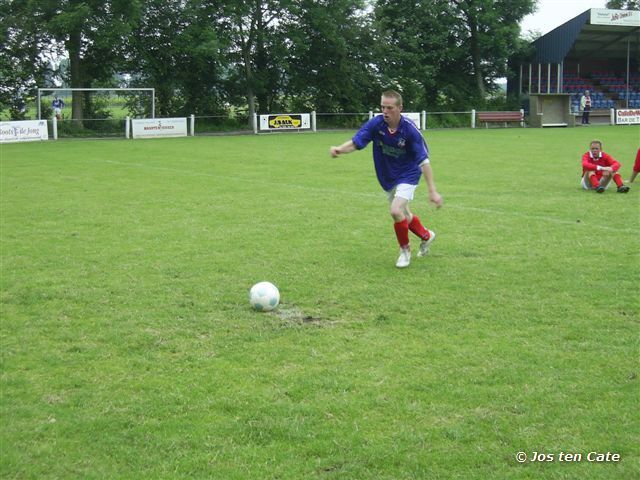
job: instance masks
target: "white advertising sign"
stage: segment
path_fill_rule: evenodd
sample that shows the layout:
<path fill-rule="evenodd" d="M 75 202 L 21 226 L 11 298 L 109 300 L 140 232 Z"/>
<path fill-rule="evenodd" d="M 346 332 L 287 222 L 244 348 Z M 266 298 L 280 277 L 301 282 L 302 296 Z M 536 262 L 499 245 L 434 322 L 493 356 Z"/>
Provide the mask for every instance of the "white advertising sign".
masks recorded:
<path fill-rule="evenodd" d="M 34 121 L 16 121 L 0 122 L 0 143 L 24 142 L 29 141 L 37 141 L 48 140 L 47 120 L 36 120 Z"/>
<path fill-rule="evenodd" d="M 591 25 L 618 25 L 636 27 L 640 27 L 640 11 L 624 10 L 617 10 L 592 8 L 590 11 L 591 15 L 590 21 Z"/>
<path fill-rule="evenodd" d="M 310 114 L 274 114 L 272 115 L 260 115 L 260 130 L 276 130 L 299 129 L 311 129 Z"/>
<path fill-rule="evenodd" d="M 173 118 L 151 119 L 132 119 L 132 138 L 145 138 L 174 137 L 187 136 L 187 117 L 183 118 Z"/>
<path fill-rule="evenodd" d="M 640 124 L 640 108 L 635 109 L 620 109 L 616 110 L 616 124 Z"/>

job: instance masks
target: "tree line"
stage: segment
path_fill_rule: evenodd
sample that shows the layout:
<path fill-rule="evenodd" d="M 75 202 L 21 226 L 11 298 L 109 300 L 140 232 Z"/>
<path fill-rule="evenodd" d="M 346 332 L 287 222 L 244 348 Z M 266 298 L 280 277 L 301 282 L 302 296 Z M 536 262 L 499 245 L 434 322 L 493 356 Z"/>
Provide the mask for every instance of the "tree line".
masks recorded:
<path fill-rule="evenodd" d="M 536 0 L 248 0 L 244 2 L 211 0 L 0 0 L 0 25 L 3 38 L 0 53 L 0 109 L 18 113 L 18 103 L 35 94 L 36 87 L 51 87 L 62 81 L 67 87 L 155 87 L 157 99 L 156 115 L 221 114 L 232 108 L 246 108 L 250 114 L 280 111 L 361 112 L 378 103 L 380 90 L 393 87 L 405 95 L 408 108 L 455 110 L 484 103 L 495 88 L 495 79 L 510 76 L 509 59 L 525 54 L 529 44 L 520 37 L 519 20 L 534 11 Z M 57 70 L 60 57 L 68 59 L 66 71 Z"/>

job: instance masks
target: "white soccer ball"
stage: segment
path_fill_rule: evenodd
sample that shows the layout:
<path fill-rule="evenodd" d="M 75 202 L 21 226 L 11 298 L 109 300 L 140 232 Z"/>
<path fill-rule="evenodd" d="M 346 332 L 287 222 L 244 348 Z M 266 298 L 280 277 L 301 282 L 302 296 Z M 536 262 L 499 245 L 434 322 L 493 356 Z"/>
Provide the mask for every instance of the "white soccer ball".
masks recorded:
<path fill-rule="evenodd" d="M 270 282 L 263 281 L 256 284 L 250 289 L 249 296 L 250 303 L 253 308 L 258 311 L 270 311 L 274 309 L 278 306 L 280 299 L 280 294 L 278 288 Z"/>

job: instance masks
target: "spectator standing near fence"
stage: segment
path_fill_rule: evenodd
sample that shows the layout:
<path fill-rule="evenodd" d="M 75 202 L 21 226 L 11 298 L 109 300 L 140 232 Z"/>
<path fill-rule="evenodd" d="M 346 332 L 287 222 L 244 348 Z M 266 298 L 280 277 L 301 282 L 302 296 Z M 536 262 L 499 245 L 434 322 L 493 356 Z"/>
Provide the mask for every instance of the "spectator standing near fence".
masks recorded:
<path fill-rule="evenodd" d="M 393 220 L 395 233 L 400 249 L 400 253 L 395 266 L 401 268 L 409 266 L 411 258 L 409 230 L 421 239 L 418 257 L 424 256 L 435 238 L 435 233 L 425 228 L 418 217 L 409 210 L 409 203 L 413 198 L 421 176 L 424 176 L 429 192 L 429 200 L 439 208 L 442 204 L 442 198 L 436 188 L 430 163 L 428 147 L 418 127 L 410 120 L 401 115 L 403 104 L 402 95 L 392 90 L 383 92 L 381 99 L 381 114 L 367 121 L 352 138 L 341 145 L 330 147 L 330 156 L 335 157 L 365 148 L 369 143 L 373 141 L 373 159 L 378 181 L 387 194 L 390 205 L 390 213 Z"/>
<path fill-rule="evenodd" d="M 634 165 L 632 171 L 632 173 L 628 181 L 628 183 L 632 183 L 640 172 L 640 147 L 637 152 Z"/>
<path fill-rule="evenodd" d="M 585 90 L 584 94 L 581 98 L 580 104 L 580 108 L 582 112 L 582 125 L 589 125 L 589 116 L 592 106 L 592 102 L 589 90 Z"/>
<path fill-rule="evenodd" d="M 617 186 L 617 193 L 628 193 L 629 187 L 624 185 L 621 176 L 618 172 L 620 168 L 621 164 L 608 154 L 602 151 L 602 142 L 599 140 L 592 140 L 589 151 L 582 156 L 582 185 L 584 189 L 593 189 L 598 193 L 603 193 L 612 179 Z"/>
<path fill-rule="evenodd" d="M 52 102 L 52 106 L 54 110 L 54 114 L 57 120 L 60 120 L 62 117 L 62 108 L 64 108 L 65 104 L 63 100 L 59 98 L 56 94 L 53 101 Z"/>

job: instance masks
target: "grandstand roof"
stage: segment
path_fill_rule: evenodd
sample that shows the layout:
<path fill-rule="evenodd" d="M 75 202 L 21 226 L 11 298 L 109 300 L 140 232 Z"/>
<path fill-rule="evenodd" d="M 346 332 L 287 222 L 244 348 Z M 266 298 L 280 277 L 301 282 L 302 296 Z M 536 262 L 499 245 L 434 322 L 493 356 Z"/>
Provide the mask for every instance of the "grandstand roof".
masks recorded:
<path fill-rule="evenodd" d="M 640 11 L 631 11 L 600 9 L 589 9 L 543 36 L 533 42 L 535 50 L 531 63 L 560 63 L 567 60 L 579 60 L 587 58 L 596 59 L 626 59 L 628 44 L 630 58 L 640 62 Z"/>

